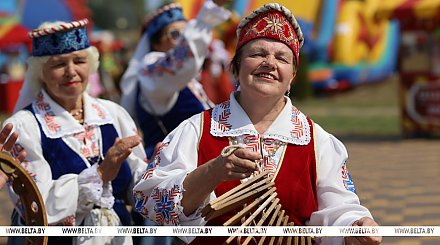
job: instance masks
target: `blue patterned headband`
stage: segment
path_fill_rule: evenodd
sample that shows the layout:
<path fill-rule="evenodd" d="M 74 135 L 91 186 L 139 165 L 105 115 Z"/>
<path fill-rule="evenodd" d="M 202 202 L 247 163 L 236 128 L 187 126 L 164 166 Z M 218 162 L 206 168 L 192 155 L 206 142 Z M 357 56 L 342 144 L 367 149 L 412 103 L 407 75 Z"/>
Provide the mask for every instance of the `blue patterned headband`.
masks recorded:
<path fill-rule="evenodd" d="M 186 20 L 183 14 L 182 10 L 181 5 L 176 3 L 172 3 L 163 7 L 159 9 L 152 15 L 147 19 L 144 26 L 148 36 L 149 40 L 157 33 L 168 24 L 178 21 L 184 21 Z"/>
<path fill-rule="evenodd" d="M 90 44 L 87 35 L 85 26 L 88 22 L 87 18 L 82 20 L 65 23 L 61 24 L 57 26 L 41 29 L 34 30 L 27 35 L 32 38 L 32 56 L 44 56 L 62 54 L 68 53 L 84 49 L 90 47 Z"/>

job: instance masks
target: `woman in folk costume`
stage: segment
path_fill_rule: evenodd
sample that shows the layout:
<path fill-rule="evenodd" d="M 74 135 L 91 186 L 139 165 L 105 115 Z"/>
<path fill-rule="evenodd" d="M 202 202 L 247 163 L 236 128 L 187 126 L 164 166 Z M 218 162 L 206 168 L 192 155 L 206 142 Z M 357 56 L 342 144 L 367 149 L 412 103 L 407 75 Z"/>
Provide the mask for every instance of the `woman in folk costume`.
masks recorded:
<path fill-rule="evenodd" d="M 352 182 L 346 169 L 347 153 L 343 144 L 333 136 L 325 131 L 291 104 L 289 97 L 285 95 L 293 83 L 298 65 L 299 50 L 304 41 L 299 25 L 289 10 L 280 4 L 272 3 L 259 8 L 241 21 L 237 31 L 238 38 L 237 51 L 231 65 L 233 73 L 240 86 L 239 91 L 231 93 L 230 100 L 216 106 L 211 110 L 200 113 L 185 121 L 163 140 L 161 148 L 141 180 L 134 188 L 135 208 L 145 216 L 163 225 L 205 225 L 206 221 L 201 216 L 201 209 L 213 199 L 238 185 L 240 180 L 249 179 L 261 168 L 274 177 L 278 195 L 283 208 L 296 225 L 330 226 L 377 225 L 368 210 L 360 204 Z M 240 145 L 241 147 L 228 156 L 221 156 L 222 149 L 231 145 Z M 331 238 L 316 241 L 322 244 L 343 244 L 344 238 Z M 365 244 L 379 244 L 381 237 L 363 237 L 359 240 Z M 192 243 L 199 244 L 214 242 L 211 237 L 198 237 Z M 227 218 L 223 215 L 207 225 L 222 225 Z M 192 242 L 193 238 L 183 237 L 186 242 Z"/>
<path fill-rule="evenodd" d="M 221 7 L 228 0 L 206 0 L 196 18 L 186 23 L 180 5 L 173 3 L 160 8 L 147 19 L 145 29 L 129 65 L 121 81 L 121 104 L 135 119 L 142 130 L 145 147 L 148 157 L 151 157 L 156 144 L 183 121 L 193 115 L 212 107 L 211 103 L 203 90 L 202 85 L 196 80 L 208 52 L 208 48 L 212 38 L 212 30 L 215 26 L 228 19 L 230 15 L 229 11 Z"/>
<path fill-rule="evenodd" d="M 99 54 L 95 47 L 90 46 L 85 27 L 87 19 L 68 23 L 62 22 L 43 23 L 40 27 L 29 34 L 32 39 L 32 55 L 28 60 L 28 69 L 16 108 L 16 113 L 5 122 L 14 125 L 15 131 L 20 135 L 16 146 L 26 150 L 27 155 L 23 165 L 36 181 L 45 204 L 48 222 L 52 225 L 131 225 L 130 215 L 125 206 L 127 195 L 131 196 L 131 189 L 134 182 L 146 168 L 145 155 L 135 124 L 127 112 L 120 106 L 110 101 L 93 98 L 87 94 L 88 76 L 97 71 Z M 89 237 L 49 237 L 49 243 L 58 244 L 62 242 L 87 244 L 132 244 L 131 237 Z M 20 201 L 14 196 L 16 206 L 13 216 L 13 226 L 22 224 Z"/>

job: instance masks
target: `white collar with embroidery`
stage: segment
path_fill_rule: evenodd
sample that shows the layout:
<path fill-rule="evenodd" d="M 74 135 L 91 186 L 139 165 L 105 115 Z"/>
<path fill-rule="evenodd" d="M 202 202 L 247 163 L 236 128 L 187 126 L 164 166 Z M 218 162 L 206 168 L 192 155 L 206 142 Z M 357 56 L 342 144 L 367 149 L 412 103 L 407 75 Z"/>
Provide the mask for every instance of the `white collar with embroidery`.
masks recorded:
<path fill-rule="evenodd" d="M 42 126 L 43 131 L 48 138 L 59 138 L 65 136 L 86 131 L 83 126 L 76 120 L 62 107 L 58 104 L 43 90 L 37 95 L 37 98 L 33 101 L 32 106 L 37 119 Z M 97 99 L 90 96 L 86 93 L 83 94 L 84 112 L 84 124 L 88 126 L 103 125 L 113 123 L 113 121 L 108 111 Z"/>
<path fill-rule="evenodd" d="M 245 134 L 257 136 L 259 135 L 251 121 L 235 98 L 234 93 L 232 93 L 229 101 L 224 102 L 215 106 L 212 112 L 210 131 L 211 135 L 218 137 L 233 137 Z M 287 99 L 287 103 L 281 112 L 269 128 L 262 136 L 264 138 L 271 138 L 279 140 L 283 142 L 299 145 L 307 145 L 311 139 L 311 133 L 310 126 L 305 115 L 292 105 L 289 97 L 284 97 Z"/>

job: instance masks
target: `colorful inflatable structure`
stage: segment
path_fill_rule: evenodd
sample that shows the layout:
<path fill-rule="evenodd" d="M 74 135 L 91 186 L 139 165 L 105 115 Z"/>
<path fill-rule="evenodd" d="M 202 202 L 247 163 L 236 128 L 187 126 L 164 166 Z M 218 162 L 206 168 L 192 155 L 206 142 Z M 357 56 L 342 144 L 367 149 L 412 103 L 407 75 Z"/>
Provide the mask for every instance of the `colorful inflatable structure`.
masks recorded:
<path fill-rule="evenodd" d="M 306 38 L 302 53 L 308 56 L 309 64 L 308 68 L 309 72 L 308 77 L 315 91 L 324 91 L 345 89 L 363 83 L 381 80 L 394 72 L 396 67 L 397 59 L 399 36 L 398 22 L 383 19 L 379 20 L 375 16 L 380 0 L 367 0 L 363 1 L 347 0 L 309 0 L 306 5 L 302 1 L 280 0 L 278 2 L 292 10 L 299 21 Z M 230 7 L 240 16 L 247 14 L 254 9 L 271 1 L 265 0 L 235 0 Z M 194 16 L 201 4 L 201 0 L 180 0 L 181 4 L 188 9 L 186 13 L 188 17 Z"/>
<path fill-rule="evenodd" d="M 312 42 L 311 63 L 309 69 L 309 78 L 313 85 L 314 89 L 319 91 L 340 90 L 348 88 L 364 83 L 380 81 L 394 73 L 397 65 L 398 50 L 399 44 L 399 25 L 397 21 L 391 21 L 387 19 L 378 20 L 375 16 L 377 10 L 378 2 L 374 0 L 360 1 L 352 1 L 348 0 L 344 1 L 329 0 L 322 6 L 331 9 L 331 11 L 321 9 L 321 18 L 330 22 L 337 16 L 333 29 L 328 23 L 321 22 L 321 27 L 317 37 L 316 42 Z M 324 46 L 323 39 L 328 45 Z"/>

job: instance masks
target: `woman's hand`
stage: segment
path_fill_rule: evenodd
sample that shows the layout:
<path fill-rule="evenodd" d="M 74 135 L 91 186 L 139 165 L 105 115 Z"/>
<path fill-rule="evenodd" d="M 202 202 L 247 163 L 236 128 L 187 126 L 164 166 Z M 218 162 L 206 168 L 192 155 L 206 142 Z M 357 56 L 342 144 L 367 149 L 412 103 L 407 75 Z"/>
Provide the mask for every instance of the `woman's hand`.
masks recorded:
<path fill-rule="evenodd" d="M 111 180 L 115 179 L 123 162 L 131 153 L 133 148 L 140 144 L 143 140 L 138 136 L 132 136 L 124 138 L 117 138 L 113 146 L 109 148 L 105 157 L 101 164 L 98 168 L 98 172 L 101 176 L 102 180 L 105 182 L 111 181 Z"/>
<path fill-rule="evenodd" d="M 227 156 L 223 156 L 221 155 L 213 161 L 208 163 L 211 167 L 211 173 L 219 182 L 235 180 L 250 177 L 253 172 L 259 170 L 257 162 L 261 160 L 261 154 L 244 148 L 240 148 L 235 150 Z"/>
<path fill-rule="evenodd" d="M 345 240 L 345 244 L 350 245 L 356 245 L 360 244 L 365 245 L 376 245 L 381 244 L 382 240 L 382 236 L 368 236 L 364 237 L 346 237 Z M 352 226 L 378 226 L 378 224 L 372 219 L 368 217 L 364 217 L 352 223 Z"/>
<path fill-rule="evenodd" d="M 261 159 L 261 155 L 259 153 L 244 149 L 236 149 L 224 156 L 221 155 L 216 158 L 212 159 L 198 167 L 192 172 L 187 175 L 183 183 L 184 192 L 183 197 L 181 202 L 184 214 L 188 216 L 194 212 L 214 189 L 222 182 L 241 179 L 251 176 L 251 174 L 259 169 L 257 165 L 256 161 Z"/>
<path fill-rule="evenodd" d="M 4 187 L 8 180 L 8 177 L 4 172 L 0 171 L 0 189 Z"/>
<path fill-rule="evenodd" d="M 5 125 L 5 126 L 0 132 L 0 147 L 1 151 L 6 152 L 10 152 L 13 148 L 18 138 L 18 134 L 16 132 L 12 132 L 13 126 L 11 123 L 9 123 Z M 24 160 L 26 156 L 26 152 L 22 149 L 23 150 L 20 150 L 15 158 L 20 162 L 24 161 Z"/>
<path fill-rule="evenodd" d="M 18 138 L 18 134 L 16 132 L 12 132 L 13 126 L 13 125 L 9 123 L 5 125 L 5 126 L 0 132 L 0 150 L 3 152 L 10 152 L 15 144 Z M 0 172 L 0 188 L 4 188 L 3 187 L 6 183 L 8 179 L 7 175 L 1 171 Z M 20 162 L 24 161 L 24 160 L 26 156 L 26 152 L 23 150 L 21 150 L 16 157 L 16 160 Z"/>

